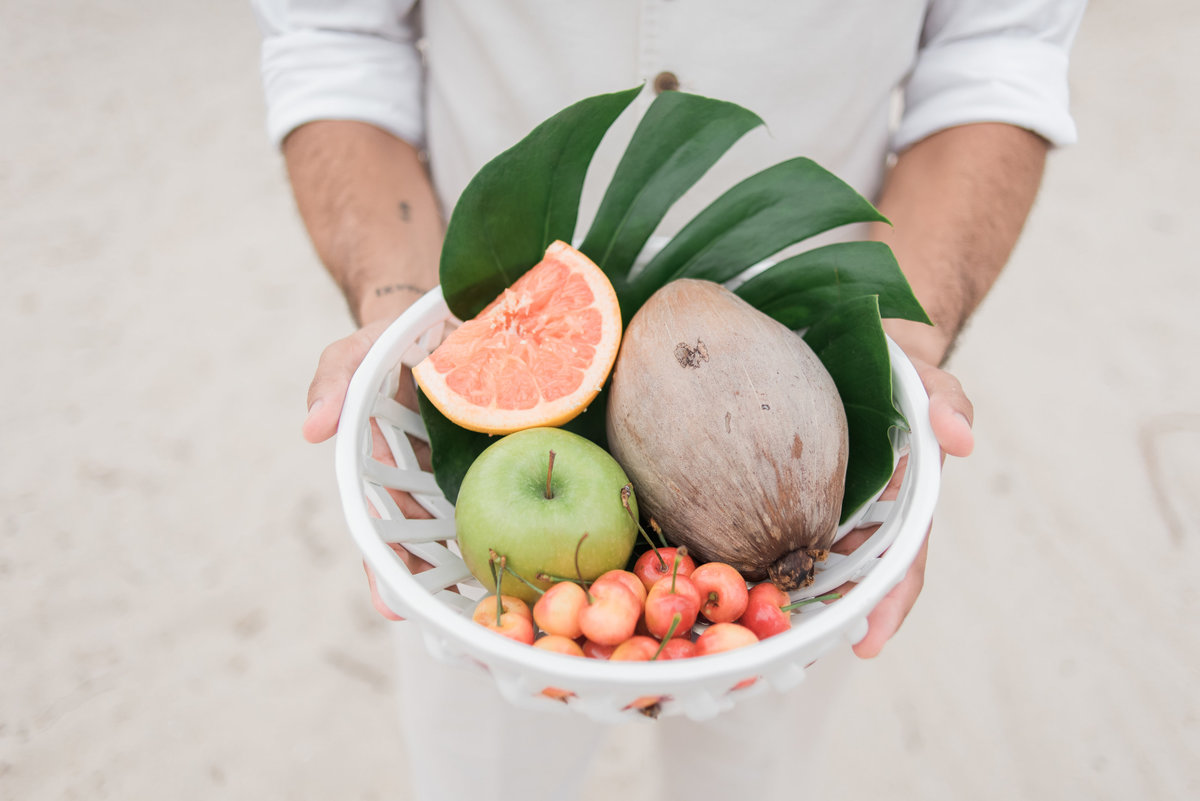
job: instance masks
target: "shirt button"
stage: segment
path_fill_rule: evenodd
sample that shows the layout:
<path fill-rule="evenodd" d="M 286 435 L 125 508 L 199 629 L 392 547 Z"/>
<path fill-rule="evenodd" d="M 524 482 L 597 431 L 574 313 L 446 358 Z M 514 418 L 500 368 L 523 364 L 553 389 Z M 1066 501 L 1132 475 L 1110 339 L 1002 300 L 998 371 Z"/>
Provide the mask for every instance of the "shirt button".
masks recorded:
<path fill-rule="evenodd" d="M 661 93 L 665 91 L 669 91 L 678 90 L 680 85 L 677 77 L 674 73 L 667 71 L 663 71 L 654 78 L 653 85 L 655 93 Z"/>

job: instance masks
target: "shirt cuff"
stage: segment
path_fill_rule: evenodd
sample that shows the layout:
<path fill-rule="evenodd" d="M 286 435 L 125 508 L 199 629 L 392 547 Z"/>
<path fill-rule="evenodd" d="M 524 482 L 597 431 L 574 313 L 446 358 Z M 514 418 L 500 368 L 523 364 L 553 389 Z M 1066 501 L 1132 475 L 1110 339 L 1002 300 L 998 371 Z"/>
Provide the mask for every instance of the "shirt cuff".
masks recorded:
<path fill-rule="evenodd" d="M 422 88 L 422 62 L 415 45 L 362 34 L 316 30 L 299 30 L 268 37 L 263 44 L 261 65 L 267 109 L 267 127 L 270 138 L 278 146 L 291 131 L 307 122 L 332 119 L 351 120 L 373 124 L 420 148 L 425 144 Z"/>
<path fill-rule="evenodd" d="M 921 53 L 905 89 L 905 109 L 893 138 L 893 147 L 897 152 L 940 130 L 963 124 L 982 122 L 1006 123 L 1034 131 L 1055 146 L 1073 144 L 1077 137 L 1076 127 L 1069 111 L 1068 56 L 1062 48 L 1043 40 L 999 38 L 985 41 L 965 40 L 947 43 Z"/>

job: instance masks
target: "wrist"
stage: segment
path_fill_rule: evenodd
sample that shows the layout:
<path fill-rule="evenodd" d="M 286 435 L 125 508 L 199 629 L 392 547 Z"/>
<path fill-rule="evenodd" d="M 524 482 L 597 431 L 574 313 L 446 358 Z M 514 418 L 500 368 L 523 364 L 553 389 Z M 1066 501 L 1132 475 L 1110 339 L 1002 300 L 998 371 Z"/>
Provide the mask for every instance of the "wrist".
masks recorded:
<path fill-rule="evenodd" d="M 394 319 L 421 298 L 428 290 L 414 283 L 400 282 L 381 282 L 365 287 L 354 293 L 347 292 L 347 299 L 356 322 L 361 326 L 384 319 Z"/>
<path fill-rule="evenodd" d="M 935 366 L 940 366 L 949 356 L 956 338 L 955 333 L 945 326 L 933 325 L 898 319 L 887 319 L 883 321 L 884 332 L 911 358 L 915 358 Z"/>

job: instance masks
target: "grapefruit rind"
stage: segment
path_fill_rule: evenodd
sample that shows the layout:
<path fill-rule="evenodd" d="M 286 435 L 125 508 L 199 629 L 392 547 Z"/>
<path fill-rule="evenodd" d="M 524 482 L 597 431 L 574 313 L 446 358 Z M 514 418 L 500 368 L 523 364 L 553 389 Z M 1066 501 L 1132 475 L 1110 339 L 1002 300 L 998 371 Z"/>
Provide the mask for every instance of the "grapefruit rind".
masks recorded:
<path fill-rule="evenodd" d="M 561 426 L 580 414 L 600 391 L 614 364 L 621 340 L 621 315 L 617 296 L 607 276 L 586 255 L 558 240 L 548 247 L 544 258 L 477 315 L 449 334 L 443 342 L 412 371 L 424 395 L 446 418 L 465 429 L 492 434 L 505 434 L 537 426 Z"/>

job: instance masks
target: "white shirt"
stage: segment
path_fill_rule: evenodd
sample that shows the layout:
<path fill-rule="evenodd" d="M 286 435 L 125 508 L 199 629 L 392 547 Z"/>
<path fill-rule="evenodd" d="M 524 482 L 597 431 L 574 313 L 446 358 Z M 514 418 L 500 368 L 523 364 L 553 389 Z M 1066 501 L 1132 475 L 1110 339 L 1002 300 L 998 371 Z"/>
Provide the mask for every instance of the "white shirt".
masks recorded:
<path fill-rule="evenodd" d="M 593 160 L 593 174 L 610 174 L 638 117 L 652 99 L 657 75 L 676 75 L 679 89 L 738 103 L 759 114 L 767 124 L 744 137 L 673 211 L 668 223 L 689 218 L 720 191 L 761 168 L 795 156 L 809 156 L 873 200 L 877 196 L 888 156 L 943 128 L 974 122 L 1003 122 L 1031 129 L 1057 146 L 1073 142 L 1076 135 L 1068 104 L 1068 55 L 1086 0 L 889 0 L 869 3 L 838 0 L 496 0 L 253 0 L 264 38 L 262 64 L 270 136 L 278 143 L 298 125 L 321 118 L 367 121 L 427 149 L 435 187 L 447 213 L 474 172 L 553 113 L 587 96 L 648 84 L 638 101 L 615 125 Z M 580 216 L 593 212 L 606 180 L 589 178 Z"/>

